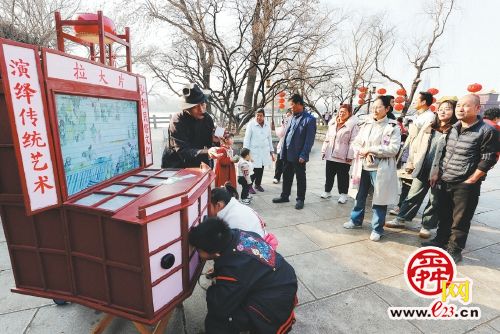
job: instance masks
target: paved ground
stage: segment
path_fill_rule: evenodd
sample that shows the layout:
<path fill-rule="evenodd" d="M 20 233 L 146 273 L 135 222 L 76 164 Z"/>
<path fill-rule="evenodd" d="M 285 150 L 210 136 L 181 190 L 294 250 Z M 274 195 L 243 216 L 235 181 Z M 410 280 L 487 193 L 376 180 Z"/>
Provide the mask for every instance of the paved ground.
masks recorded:
<path fill-rule="evenodd" d="M 316 143 L 307 171 L 308 185 L 305 209 L 298 211 L 294 209 L 292 204 L 276 205 L 271 203 L 271 199 L 280 193 L 280 185 L 271 185 L 272 178 L 270 168 L 265 171 L 263 186 L 267 191 L 256 196 L 253 206 L 265 219 L 272 232 L 276 234 L 280 242 L 278 249 L 294 267 L 299 278 L 299 305 L 297 309 L 297 322 L 292 333 L 466 333 L 493 333 L 500 331 L 500 166 L 493 170 L 484 184 L 462 263 L 458 268 L 460 273 L 474 280 L 471 306 L 481 307 L 482 317 L 479 321 L 454 320 L 448 321 L 397 321 L 388 319 L 387 310 L 388 306 L 428 306 L 428 301 L 414 295 L 406 285 L 403 276 L 403 266 L 409 254 L 417 248 L 420 242 L 417 233 L 419 226 L 417 218 L 406 231 L 390 230 L 380 243 L 369 241 L 370 228 L 366 224 L 362 230 L 349 231 L 342 228 L 342 223 L 346 221 L 353 204 L 352 200 L 344 205 L 337 204 L 337 194 L 331 200 L 322 200 L 319 196 L 322 190 L 324 179 L 324 163 L 320 160 Z M 74 304 L 61 307 L 55 305 L 49 300 L 10 293 L 10 288 L 14 285 L 4 235 L 0 231 L 0 333 L 88 333 L 102 316 L 99 312 Z M 203 321 L 205 312 L 204 291 L 198 286 L 192 297 L 176 310 L 166 333 L 203 333 Z M 115 320 L 112 325 L 105 333 L 136 333 L 134 327 L 126 320 Z M 161 129 L 154 132 L 156 164 L 161 156 Z"/>

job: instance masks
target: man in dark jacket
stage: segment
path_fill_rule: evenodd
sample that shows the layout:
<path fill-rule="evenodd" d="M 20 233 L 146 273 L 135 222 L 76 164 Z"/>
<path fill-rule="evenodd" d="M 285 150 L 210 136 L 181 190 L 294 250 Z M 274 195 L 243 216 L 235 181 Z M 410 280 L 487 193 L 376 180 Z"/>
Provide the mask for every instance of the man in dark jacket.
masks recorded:
<path fill-rule="evenodd" d="M 183 89 L 184 101 L 182 108 L 184 110 L 172 116 L 169 127 L 168 134 L 168 144 L 163 153 L 161 168 L 178 168 L 199 167 L 202 162 L 210 165 L 209 149 L 213 146 L 214 123 L 212 118 L 206 111 L 206 104 L 207 98 L 203 91 L 195 84 L 191 84 L 190 86 Z"/>
<path fill-rule="evenodd" d="M 480 101 L 478 96 L 472 94 L 465 96 L 458 101 L 455 111 L 455 115 L 459 121 L 452 128 L 449 135 L 444 156 L 441 162 L 441 177 L 440 190 L 437 197 L 439 205 L 438 215 L 439 219 L 437 234 L 433 240 L 421 244 L 424 246 L 436 246 L 446 249 L 457 263 L 462 260 L 461 252 L 465 246 L 472 218 L 478 203 L 481 183 L 485 178 L 487 173 L 496 163 L 496 153 L 499 149 L 498 132 L 486 123 L 479 117 Z M 436 180 L 431 180 L 431 184 L 435 184 Z"/>
<path fill-rule="evenodd" d="M 304 204 L 306 189 L 306 164 L 309 159 L 309 155 L 314 142 L 316 131 L 316 119 L 304 109 L 304 101 L 300 95 L 294 94 L 289 100 L 293 114 L 285 135 L 280 157 L 285 162 L 283 172 L 283 183 L 281 196 L 273 199 L 273 203 L 281 203 L 288 202 L 295 173 L 297 177 L 297 198 L 295 208 L 299 210 L 303 208 Z"/>
<path fill-rule="evenodd" d="M 205 334 L 238 334 L 243 331 L 262 334 L 278 334 L 287 333 L 291 328 L 295 320 L 293 311 L 296 304 L 297 280 L 294 270 L 280 255 L 257 234 L 236 229 L 230 229 L 224 221 L 217 217 L 208 217 L 200 224 L 192 229 L 189 234 L 189 242 L 196 248 L 201 259 L 205 260 L 214 259 L 214 270 L 212 275 L 214 282 L 207 290 L 206 296 L 208 313 L 205 320 Z"/>

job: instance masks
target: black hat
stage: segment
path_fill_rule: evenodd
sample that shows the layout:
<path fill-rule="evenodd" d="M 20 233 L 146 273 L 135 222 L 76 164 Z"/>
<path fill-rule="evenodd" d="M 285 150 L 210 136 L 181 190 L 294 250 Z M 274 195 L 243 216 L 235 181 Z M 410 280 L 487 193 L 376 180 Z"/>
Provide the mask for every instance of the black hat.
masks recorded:
<path fill-rule="evenodd" d="M 192 83 L 187 86 L 183 88 L 182 92 L 184 99 L 182 103 L 182 109 L 188 109 L 193 107 L 199 104 L 206 102 L 208 98 L 209 92 L 200 89 L 197 84 Z"/>

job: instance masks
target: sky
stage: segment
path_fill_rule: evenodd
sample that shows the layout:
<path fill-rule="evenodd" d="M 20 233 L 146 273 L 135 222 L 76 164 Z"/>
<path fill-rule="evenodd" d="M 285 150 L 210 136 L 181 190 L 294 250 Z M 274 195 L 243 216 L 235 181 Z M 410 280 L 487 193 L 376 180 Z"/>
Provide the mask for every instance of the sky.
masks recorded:
<path fill-rule="evenodd" d="M 440 38 L 435 46 L 435 55 L 432 62 L 441 68 L 427 71 L 423 78 L 422 83 L 419 89 L 436 88 L 440 90 L 439 95 L 455 95 L 459 96 L 467 93 L 466 89 L 468 85 L 476 82 L 482 84 L 484 93 L 493 90 L 500 92 L 500 25 L 494 19 L 500 15 L 500 0 L 457 0 L 457 10 L 452 14 L 444 35 Z M 424 8 L 431 1 L 423 0 L 415 0 L 411 1 L 401 0 L 360 0 L 356 1 L 342 0 L 320 0 L 321 4 L 328 7 L 341 9 L 349 21 L 350 14 L 369 15 L 383 12 L 388 22 L 394 24 L 400 41 L 410 43 L 417 37 L 424 38 L 429 35 L 431 25 L 424 12 Z M 414 75 L 414 70 L 400 50 L 401 46 L 397 44 L 385 69 L 390 75 L 403 82 L 408 90 Z M 163 97 L 160 102 L 157 96 L 152 99 L 151 105 L 154 110 L 157 104 L 174 108 L 178 105 L 178 98 L 173 96 L 165 87 L 157 92 Z M 94 12 L 102 8 L 103 0 L 90 0 L 85 2 L 86 10 Z M 386 88 L 389 93 L 394 93 L 398 87 L 388 82 L 382 82 L 377 86 Z M 152 42 L 159 40 L 156 34 L 139 35 L 133 31 L 131 36 L 141 38 L 151 38 Z M 105 10 L 121 1 L 111 0 L 104 9 L 104 14 L 113 18 L 113 13 Z M 169 43 L 162 40 L 161 45 L 169 47 Z M 149 77 L 149 82 L 154 81 Z"/>
<path fill-rule="evenodd" d="M 458 9 L 452 14 L 445 33 L 437 43 L 435 62 L 439 65 L 439 69 L 429 70 L 425 76 L 422 84 L 428 83 L 429 87 L 434 87 L 440 89 L 440 95 L 465 95 L 468 84 L 481 83 L 485 92 L 492 90 L 500 91 L 500 25 L 494 20 L 500 16 L 500 0 L 462 0 L 457 1 Z M 366 14 L 377 13 L 384 10 L 388 20 L 396 26 L 398 35 L 404 40 L 411 41 L 414 36 L 424 34 L 427 20 L 422 8 L 430 1 L 418 0 L 409 1 L 399 0 L 356 1 L 336 0 L 322 0 L 325 5 L 336 7 L 343 7 L 346 12 L 352 10 Z M 386 70 L 396 78 L 403 78 L 405 84 L 409 85 L 414 74 L 413 69 L 402 55 L 397 56 L 397 48 L 394 48 L 394 60 L 390 66 L 386 66 Z M 385 84 L 390 91 L 395 90 L 395 86 Z"/>

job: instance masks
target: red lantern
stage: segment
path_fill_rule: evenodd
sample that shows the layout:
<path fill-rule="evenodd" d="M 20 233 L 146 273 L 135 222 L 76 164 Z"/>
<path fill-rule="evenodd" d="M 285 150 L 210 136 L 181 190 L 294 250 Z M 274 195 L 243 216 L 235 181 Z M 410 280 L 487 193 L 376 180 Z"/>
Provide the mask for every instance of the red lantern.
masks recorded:
<path fill-rule="evenodd" d="M 359 94 L 359 98 L 362 99 L 364 99 L 366 97 L 366 93 L 363 92 Z"/>
<path fill-rule="evenodd" d="M 277 95 L 281 98 L 284 98 L 286 94 L 284 91 L 282 91 Z"/>
<path fill-rule="evenodd" d="M 365 100 L 363 99 L 359 99 L 358 101 L 358 105 L 363 105 L 365 102 Z"/>
<path fill-rule="evenodd" d="M 395 102 L 397 103 L 401 103 L 405 102 L 405 98 L 402 96 L 398 96 L 395 98 Z"/>
<path fill-rule="evenodd" d="M 430 106 L 430 110 L 433 112 L 437 111 L 436 110 L 436 106 L 434 104 Z"/>
<path fill-rule="evenodd" d="M 75 33 L 77 37 L 88 42 L 97 44 L 99 42 L 98 25 L 96 24 L 94 25 L 77 25 L 73 26 Z M 98 21 L 98 14 L 92 13 L 80 13 L 73 16 L 73 20 L 82 22 L 89 21 Z M 116 36 L 116 31 L 114 23 L 109 17 L 103 16 L 104 31 L 112 34 Z M 113 41 L 105 36 L 104 42 L 107 44 L 113 43 Z"/>
<path fill-rule="evenodd" d="M 435 88 L 429 88 L 427 92 L 428 92 L 433 95 L 437 95 L 439 92 L 439 90 Z"/>
<path fill-rule="evenodd" d="M 379 95 L 383 95 L 387 93 L 385 92 L 387 92 L 385 88 L 381 88 L 377 90 L 377 92 Z"/>
<path fill-rule="evenodd" d="M 366 87 L 359 87 L 358 90 L 362 93 L 366 93 L 368 90 L 368 88 Z"/>
<path fill-rule="evenodd" d="M 435 103 L 437 101 L 435 97 L 434 96 L 432 102 Z"/>
<path fill-rule="evenodd" d="M 285 99 L 284 98 L 280 98 L 278 101 L 280 105 L 285 103 Z"/>
<path fill-rule="evenodd" d="M 285 108 L 285 104 L 281 103 L 279 105 L 279 109 L 284 109 Z"/>
<path fill-rule="evenodd" d="M 402 96 L 406 95 L 406 90 L 401 88 L 402 89 L 399 89 L 396 91 L 397 95 L 401 95 Z"/>
<path fill-rule="evenodd" d="M 402 111 L 404 109 L 404 105 L 400 103 L 396 103 L 398 104 L 395 104 L 394 109 L 397 111 Z"/>
<path fill-rule="evenodd" d="M 482 85 L 477 83 L 476 83 L 469 85 L 467 89 L 469 92 L 474 93 L 475 93 L 481 90 L 482 89 Z"/>

